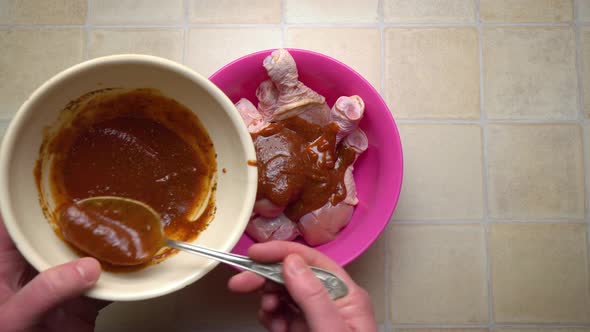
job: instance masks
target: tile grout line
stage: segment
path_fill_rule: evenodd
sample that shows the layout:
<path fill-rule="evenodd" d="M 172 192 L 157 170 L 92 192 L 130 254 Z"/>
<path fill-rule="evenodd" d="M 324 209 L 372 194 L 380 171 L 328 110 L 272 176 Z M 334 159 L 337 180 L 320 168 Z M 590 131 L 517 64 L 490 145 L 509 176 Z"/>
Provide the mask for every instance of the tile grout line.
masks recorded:
<path fill-rule="evenodd" d="M 588 146 L 590 143 L 587 139 L 589 133 L 587 126 L 584 125 L 585 119 L 583 80 L 583 70 L 581 34 L 581 28 L 579 20 L 579 0 L 574 0 L 573 6 L 574 12 L 574 26 L 575 40 L 576 62 L 578 89 L 578 114 L 581 126 L 582 142 L 583 167 L 585 196 L 585 212 L 586 222 L 589 223 L 586 228 L 587 255 L 586 260 L 590 262 L 590 178 L 590 174 L 587 174 L 587 170 L 590 169 L 590 157 L 587 152 L 589 151 Z M 587 281 L 588 289 L 590 292 L 590 264 L 588 264 L 588 279 Z"/>
<path fill-rule="evenodd" d="M 84 60 L 89 60 L 90 34 L 91 26 L 90 21 L 92 8 L 93 0 L 87 0 L 86 3 L 87 4 L 86 17 L 84 27 L 85 37 L 84 46 L 84 50 L 83 54 Z"/>
<path fill-rule="evenodd" d="M 281 13 L 280 24 L 279 24 L 281 32 L 281 45 L 279 45 L 283 48 L 287 47 L 286 42 L 286 36 L 287 30 L 286 25 L 287 27 L 286 20 L 286 0 L 281 0 Z"/>
<path fill-rule="evenodd" d="M 483 37 L 480 10 L 481 5 L 480 0 L 475 0 L 476 19 L 476 23 L 478 38 L 479 75 L 480 109 L 482 148 L 482 168 L 483 208 L 483 228 L 485 260 L 487 295 L 487 304 L 488 328 L 492 330 L 495 326 L 495 321 L 493 305 L 492 273 L 491 266 L 491 239 L 489 209 L 489 185 L 488 181 L 487 152 L 488 120 L 484 105 L 485 98 L 484 91 L 484 84 Z"/>
<path fill-rule="evenodd" d="M 390 234 L 393 227 L 392 219 L 390 218 L 388 227 L 386 229 L 386 237 L 384 243 L 384 280 L 385 302 L 385 320 L 383 323 L 385 331 L 392 331 L 393 318 L 392 311 L 392 302 L 393 298 L 391 295 L 392 288 L 390 279 L 391 277 L 391 265 L 390 242 Z M 384 47 L 385 49 L 384 38 L 384 19 L 383 0 L 378 0 L 377 14 L 378 14 L 378 25 L 380 40 L 380 90 L 382 98 L 385 100 L 385 54 Z"/>
<path fill-rule="evenodd" d="M 281 26 L 287 27 L 310 28 L 378 28 L 382 25 L 384 28 L 391 27 L 412 27 L 421 28 L 438 27 L 442 28 L 449 27 L 485 27 L 487 26 L 494 27 L 571 27 L 575 24 L 567 23 L 525 23 L 521 22 L 501 23 L 420 23 L 361 23 L 357 24 L 343 23 L 286 23 L 283 17 L 283 22 L 278 24 L 274 23 L 199 23 L 177 24 L 96 24 L 93 27 L 100 28 L 181 28 L 186 26 L 193 28 L 265 28 Z M 0 29 L 71 29 L 85 27 L 81 24 L 75 25 L 33 25 L 35 24 L 24 25 L 0 24 Z M 590 23 L 579 22 L 578 25 L 583 26 L 590 26 Z M 285 16 L 283 11 L 282 16 Z"/>
<path fill-rule="evenodd" d="M 188 24 L 189 20 L 188 17 L 189 7 L 188 0 L 183 0 L 183 24 L 182 28 L 183 34 L 183 39 L 182 41 L 183 45 L 182 54 L 181 58 L 182 64 L 187 65 L 187 58 L 189 39 L 189 33 Z"/>

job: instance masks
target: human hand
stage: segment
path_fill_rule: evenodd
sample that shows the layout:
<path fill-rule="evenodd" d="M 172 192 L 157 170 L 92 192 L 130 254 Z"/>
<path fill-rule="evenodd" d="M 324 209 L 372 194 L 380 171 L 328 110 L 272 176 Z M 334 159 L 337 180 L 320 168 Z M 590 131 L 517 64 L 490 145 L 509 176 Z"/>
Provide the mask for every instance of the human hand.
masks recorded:
<path fill-rule="evenodd" d="M 26 261 L 20 254 L 9 236 L 0 217 L 0 327 L 3 332 L 38 331 L 44 331 L 82 332 L 93 331 L 98 311 L 109 303 L 79 296 L 84 292 L 91 288 L 98 279 L 101 271 L 98 261 L 92 258 L 84 258 L 51 268 L 39 274 Z"/>
<path fill-rule="evenodd" d="M 228 283 L 229 290 L 240 293 L 246 293 L 261 290 L 262 294 L 258 317 L 260 321 L 270 332 L 301 332 L 306 331 L 317 332 L 336 331 L 340 332 L 353 331 L 373 332 L 377 330 L 372 307 L 368 293 L 354 282 L 346 272 L 336 263 L 316 250 L 298 243 L 282 241 L 273 241 L 253 245 L 248 249 L 248 254 L 252 259 L 262 262 L 274 262 L 283 261 L 283 275 L 288 295 L 277 285 L 251 272 L 242 272 L 232 277 Z M 331 300 L 326 290 L 322 284 L 309 269 L 310 265 L 326 269 L 334 273 L 346 283 L 349 289 L 348 295 L 335 301 Z"/>

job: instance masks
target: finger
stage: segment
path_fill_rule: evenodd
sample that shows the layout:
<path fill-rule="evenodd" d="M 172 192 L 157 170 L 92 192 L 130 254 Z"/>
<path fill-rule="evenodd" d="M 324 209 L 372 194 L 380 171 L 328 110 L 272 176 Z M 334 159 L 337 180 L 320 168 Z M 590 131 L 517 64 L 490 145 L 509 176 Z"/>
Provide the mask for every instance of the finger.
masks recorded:
<path fill-rule="evenodd" d="M 313 273 L 309 267 L 301 257 L 295 253 L 286 257 L 284 261 L 284 269 L 283 273 L 286 286 L 291 296 L 303 312 L 309 326 L 312 331 L 344 331 L 345 327 L 336 306 L 329 296 L 328 292 L 320 281 Z"/>
<path fill-rule="evenodd" d="M 280 304 L 280 300 L 278 294 L 274 293 L 266 293 L 268 294 L 263 294 L 261 298 L 261 309 L 266 312 L 272 313 L 278 310 Z"/>
<path fill-rule="evenodd" d="M 331 259 L 313 248 L 308 247 L 299 243 L 287 241 L 272 241 L 264 243 L 258 243 L 251 246 L 248 251 L 248 255 L 255 260 L 263 262 L 274 262 L 281 261 L 291 254 L 297 254 L 303 258 L 308 265 L 314 266 L 326 269 L 336 274 L 344 280 L 348 285 L 353 285 L 354 283 L 343 268 Z"/>
<path fill-rule="evenodd" d="M 258 319 L 261 324 L 268 330 L 270 331 L 271 330 L 272 314 L 270 313 L 268 313 L 261 309 L 259 309 L 257 313 Z"/>
<path fill-rule="evenodd" d="M 9 331 L 19 331 L 31 326 L 41 319 L 42 316 L 56 306 L 67 300 L 80 295 L 85 291 L 91 288 L 96 282 L 100 274 L 100 265 L 94 258 L 83 258 L 75 261 L 51 268 L 41 273 L 17 293 L 5 304 L 0 312 L 0 321 L 7 322 L 8 326 L 4 326 Z"/>
<path fill-rule="evenodd" d="M 247 271 L 245 271 L 231 277 L 228 282 L 228 288 L 232 291 L 238 293 L 247 293 L 255 291 L 263 287 L 266 279 L 254 273 Z"/>

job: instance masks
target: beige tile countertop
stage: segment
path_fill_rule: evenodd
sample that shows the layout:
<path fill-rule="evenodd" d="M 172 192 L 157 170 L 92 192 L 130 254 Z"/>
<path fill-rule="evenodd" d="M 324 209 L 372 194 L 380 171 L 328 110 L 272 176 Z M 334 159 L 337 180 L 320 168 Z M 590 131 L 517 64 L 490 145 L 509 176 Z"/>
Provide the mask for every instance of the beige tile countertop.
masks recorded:
<path fill-rule="evenodd" d="M 258 50 L 285 46 L 311 49 L 331 55 L 354 67 L 382 92 L 399 126 L 404 145 L 405 171 L 403 193 L 389 227 L 369 251 L 346 269 L 371 293 L 382 332 L 486 331 L 512 332 L 529 331 L 590 332 L 589 224 L 590 147 L 590 0 L 109 0 L 0 0 L 0 133 L 28 94 L 54 73 L 86 59 L 114 53 L 147 53 L 182 62 L 207 76 L 234 58 Z M 198 282 L 169 296 L 142 302 L 112 304 L 100 314 L 97 331 L 262 331 L 255 318 L 257 298 L 230 294 L 224 287 L 233 270 L 221 266 Z"/>

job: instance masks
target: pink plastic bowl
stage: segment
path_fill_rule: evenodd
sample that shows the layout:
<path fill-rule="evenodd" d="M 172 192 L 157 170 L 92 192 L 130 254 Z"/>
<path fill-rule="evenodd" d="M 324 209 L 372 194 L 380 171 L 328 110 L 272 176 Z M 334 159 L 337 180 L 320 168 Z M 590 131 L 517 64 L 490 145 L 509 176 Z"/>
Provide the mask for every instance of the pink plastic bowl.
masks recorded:
<path fill-rule="evenodd" d="M 301 81 L 325 97 L 329 106 L 333 105 L 338 97 L 345 95 L 359 95 L 364 100 L 366 107 L 365 115 L 360 125 L 369 138 L 369 147 L 356 162 L 354 174 L 359 200 L 349 225 L 333 241 L 315 248 L 342 265 L 346 265 L 365 251 L 377 238 L 389 222 L 397 203 L 402 183 L 403 167 L 402 148 L 397 127 L 387 106 L 377 91 L 358 73 L 344 64 L 330 57 L 310 51 L 297 49 L 288 49 L 296 61 Z M 263 59 L 273 51 L 267 50 L 248 55 L 231 62 L 212 75 L 209 79 L 216 85 L 235 103 L 241 98 L 246 98 L 257 104 L 255 93 L 257 86 L 269 77 L 262 65 Z M 247 249 L 255 242 L 245 233 L 232 251 L 238 254 L 246 254 Z"/>

